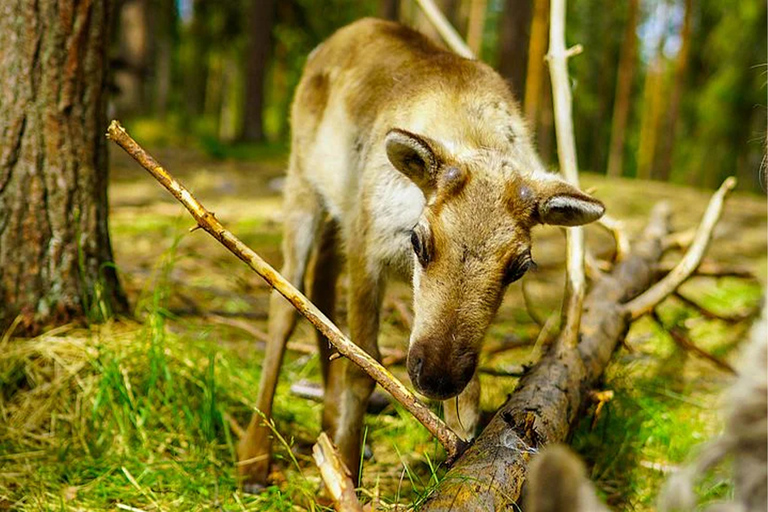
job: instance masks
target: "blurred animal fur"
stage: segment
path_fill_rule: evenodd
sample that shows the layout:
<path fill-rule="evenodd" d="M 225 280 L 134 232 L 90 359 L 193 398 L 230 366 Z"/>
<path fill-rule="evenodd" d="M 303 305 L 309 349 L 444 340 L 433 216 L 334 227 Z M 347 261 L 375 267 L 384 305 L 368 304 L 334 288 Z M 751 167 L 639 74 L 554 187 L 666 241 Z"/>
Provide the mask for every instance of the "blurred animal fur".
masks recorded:
<path fill-rule="evenodd" d="M 752 329 L 750 341 L 743 356 L 739 377 L 730 390 L 729 397 L 728 418 L 725 433 L 705 446 L 693 463 L 685 467 L 670 477 L 659 497 L 658 512 L 691 511 L 697 510 L 697 499 L 694 489 L 697 478 L 728 455 L 733 456 L 733 474 L 735 493 L 733 501 L 708 506 L 706 512 L 765 512 L 768 508 L 768 332 L 766 326 L 768 308 L 764 306 L 761 318 Z M 546 447 L 532 462 L 527 486 L 524 511 L 529 512 L 600 512 L 608 510 L 597 498 L 593 485 L 588 479 L 583 464 L 574 453 L 562 446 Z"/>

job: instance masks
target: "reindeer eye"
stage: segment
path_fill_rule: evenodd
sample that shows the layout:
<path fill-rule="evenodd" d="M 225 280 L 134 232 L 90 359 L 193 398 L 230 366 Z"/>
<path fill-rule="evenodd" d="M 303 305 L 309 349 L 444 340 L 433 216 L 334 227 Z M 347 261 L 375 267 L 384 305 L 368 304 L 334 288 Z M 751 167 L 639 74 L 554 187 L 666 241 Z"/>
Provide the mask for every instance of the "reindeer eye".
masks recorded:
<path fill-rule="evenodd" d="M 503 282 L 505 286 L 519 280 L 528 270 L 536 268 L 536 265 L 531 256 L 529 251 L 521 256 L 514 259 L 509 263 L 505 271 Z"/>
<path fill-rule="evenodd" d="M 411 243 L 415 254 L 421 265 L 424 267 L 429 263 L 430 257 L 429 252 L 427 246 L 425 242 L 416 230 L 411 231 Z"/>

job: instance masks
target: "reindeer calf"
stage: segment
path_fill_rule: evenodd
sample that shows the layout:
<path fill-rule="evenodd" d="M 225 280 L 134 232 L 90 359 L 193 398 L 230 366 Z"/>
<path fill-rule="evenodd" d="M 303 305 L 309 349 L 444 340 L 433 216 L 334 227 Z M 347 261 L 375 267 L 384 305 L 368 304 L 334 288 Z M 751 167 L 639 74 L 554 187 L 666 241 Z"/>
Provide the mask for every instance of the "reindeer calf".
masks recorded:
<path fill-rule="evenodd" d="M 406 365 L 414 387 L 425 396 L 446 401 L 446 418 L 450 426 L 466 437 L 473 435 L 479 391 L 476 369 L 483 338 L 509 284 L 520 278 L 532 264 L 530 230 L 535 224 L 579 225 L 596 220 L 604 212 L 604 205 L 546 171 L 536 155 L 517 106 L 504 80 L 487 65 L 443 50 L 418 33 L 392 22 L 364 19 L 341 29 L 310 54 L 292 106 L 292 147 L 285 189 L 284 276 L 301 290 L 307 274 L 315 276 L 309 285 L 310 299 L 331 319 L 334 315 L 336 281 L 343 260 L 349 275 L 348 324 L 352 340 L 378 359 L 379 311 L 388 275 L 412 275 L 415 317 Z M 363 416 L 375 384 L 357 366 L 329 359 L 329 341 L 318 336 L 325 391 L 322 427 L 332 434 L 348 467 L 356 474 L 360 459 Z M 274 293 L 270 305 L 268 346 L 256 405 L 269 418 L 284 346 L 296 323 L 296 312 L 288 302 Z M 266 484 L 270 455 L 269 431 L 261 415 L 255 415 L 239 447 L 240 468 L 247 491 Z"/>

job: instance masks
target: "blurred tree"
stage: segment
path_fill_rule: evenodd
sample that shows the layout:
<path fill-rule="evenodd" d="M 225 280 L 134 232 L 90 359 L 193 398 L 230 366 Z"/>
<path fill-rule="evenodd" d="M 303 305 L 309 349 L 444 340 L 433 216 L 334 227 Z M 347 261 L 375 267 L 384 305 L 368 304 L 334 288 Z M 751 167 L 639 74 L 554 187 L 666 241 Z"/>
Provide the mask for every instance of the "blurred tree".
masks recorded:
<path fill-rule="evenodd" d="M 115 98 L 115 105 L 118 115 L 122 117 L 131 116 L 148 111 L 146 99 L 146 87 L 150 56 L 149 0 L 126 0 L 120 3 L 118 17 L 118 56 L 113 74 L 118 93 Z"/>
<path fill-rule="evenodd" d="M 727 3 L 714 0 L 700 0 L 695 3 L 686 91 L 682 97 L 681 108 L 671 174 L 673 180 L 715 188 L 727 175 L 736 174 L 742 185 L 759 191 L 759 167 L 765 150 L 766 116 L 765 100 L 766 72 L 766 2 L 759 0 L 739 0 Z"/>
<path fill-rule="evenodd" d="M 400 18 L 400 6 L 401 0 L 379 0 L 379 7 L 378 16 L 384 19 L 387 19 L 393 21 L 398 21 Z"/>
<path fill-rule="evenodd" d="M 242 139 L 248 141 L 261 141 L 265 139 L 263 117 L 265 94 L 265 86 L 268 60 L 271 53 L 272 41 L 272 35 L 275 7 L 275 0 L 250 0 L 248 15 L 246 55 L 245 86 L 245 109 L 243 122 Z"/>
<path fill-rule="evenodd" d="M 631 103 L 631 96 L 634 72 L 637 59 L 636 48 L 637 34 L 636 36 L 639 0 L 629 0 L 627 17 L 625 23 L 624 37 L 620 57 L 611 129 L 611 133 L 607 172 L 611 176 L 621 176 L 623 172 L 623 160 L 625 144 L 625 136 Z"/>
<path fill-rule="evenodd" d="M 193 0 L 192 7 L 192 17 L 182 39 L 181 54 L 183 81 L 184 113 L 189 117 L 194 118 L 200 116 L 204 113 L 207 93 L 207 86 L 209 78 L 209 50 L 213 41 L 210 27 L 213 8 L 212 4 L 206 0 Z"/>
<path fill-rule="evenodd" d="M 526 117 L 533 127 L 538 126 L 538 117 L 539 105 L 542 98 L 542 85 L 546 79 L 544 58 L 547 50 L 548 36 L 549 0 L 534 0 L 533 18 L 531 24 L 531 33 L 529 43 L 527 72 L 526 73 L 524 108 Z"/>
<path fill-rule="evenodd" d="M 480 57 L 482 54 L 482 47 L 487 8 L 487 0 L 469 0 L 469 13 L 467 27 L 467 36 L 466 38 L 467 44 L 476 56 Z"/>
<path fill-rule="evenodd" d="M 87 318 L 100 319 L 128 308 L 114 267 L 107 222 L 107 158 L 105 145 L 108 30 L 110 26 L 111 1 L 77 2 L 73 0 L 6 0 L 0 9 L 0 83 L 4 84 L 0 97 L 0 281 L 0 331 L 4 330 L 20 315 L 22 331 L 27 334 L 39 332 L 47 326 Z"/>
<path fill-rule="evenodd" d="M 153 58 L 152 75 L 153 92 L 152 90 L 154 111 L 160 118 L 164 118 L 169 108 L 173 76 L 174 47 L 177 43 L 178 37 L 177 26 L 178 28 L 176 5 L 175 0 L 151 0 L 151 17 L 149 22 L 150 28 L 149 32 Z"/>
<path fill-rule="evenodd" d="M 662 137 L 659 159 L 656 169 L 656 177 L 663 181 L 667 181 L 670 175 L 672 162 L 672 156 L 676 134 L 677 123 L 680 109 L 680 104 L 684 87 L 688 64 L 691 40 L 691 28 L 693 12 L 693 0 L 684 0 L 684 19 L 680 33 L 680 48 L 678 52 L 673 79 L 672 89 L 667 110 L 667 115 L 664 130 L 666 136 Z"/>
<path fill-rule="evenodd" d="M 637 177 L 646 180 L 651 179 L 654 174 L 654 164 L 664 99 L 664 85 L 663 81 L 664 65 L 661 48 L 664 43 L 661 43 L 653 58 L 646 73 L 643 96 L 643 109 L 641 119 L 639 144 L 637 152 Z"/>
<path fill-rule="evenodd" d="M 516 97 L 522 103 L 524 99 L 531 27 L 532 0 L 506 0 L 498 29 L 499 33 L 498 70 L 509 82 Z"/>

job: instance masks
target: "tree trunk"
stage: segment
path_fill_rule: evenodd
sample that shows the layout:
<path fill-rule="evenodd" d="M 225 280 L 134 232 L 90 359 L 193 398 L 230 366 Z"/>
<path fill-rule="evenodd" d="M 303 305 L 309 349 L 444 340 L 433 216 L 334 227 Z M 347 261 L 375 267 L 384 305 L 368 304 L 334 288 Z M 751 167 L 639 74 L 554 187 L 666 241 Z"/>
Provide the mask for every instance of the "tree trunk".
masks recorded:
<path fill-rule="evenodd" d="M 628 13 L 621 53 L 616 88 L 616 95 L 613 113 L 607 175 L 617 177 L 623 174 L 623 159 L 626 127 L 631 105 L 631 93 L 636 60 L 636 50 L 637 42 L 636 29 L 639 0 L 629 0 Z"/>
<path fill-rule="evenodd" d="M 248 42 L 246 51 L 245 104 L 242 135 L 243 140 L 254 142 L 264 140 L 263 112 L 265 101 L 265 88 L 268 60 L 270 53 L 272 39 L 271 35 L 274 17 L 275 5 L 275 0 L 251 0 L 248 24 Z"/>
<path fill-rule="evenodd" d="M 487 0 L 470 0 L 470 6 L 467 33 L 467 44 L 474 54 L 480 59 L 482 54 L 482 45 L 486 16 L 487 4 Z"/>
<path fill-rule="evenodd" d="M 662 112 L 664 81 L 664 58 L 663 51 L 666 41 L 666 34 L 662 34 L 657 42 L 652 59 L 648 67 L 644 86 L 643 109 L 641 120 L 640 136 L 637 159 L 637 178 L 649 180 L 654 176 L 654 165 L 656 161 L 657 143 L 659 139 L 659 131 Z M 665 4 L 660 4 L 654 16 L 657 22 L 662 26 L 666 25 L 667 13 Z"/>
<path fill-rule="evenodd" d="M 151 37 L 153 52 L 153 81 L 154 85 L 153 96 L 153 104 L 155 112 L 159 117 L 164 118 L 168 110 L 172 79 L 174 42 L 177 38 L 176 21 L 176 9 L 174 0 L 154 0 L 152 4 L 153 18 L 150 22 Z"/>
<path fill-rule="evenodd" d="M 655 267 L 662 254 L 662 239 L 668 232 L 668 208 L 657 208 L 652 214 L 642 240 L 637 243 L 629 257 L 597 281 L 585 300 L 579 342 L 575 349 L 567 349 L 558 340 L 553 347 L 519 382 L 516 389 L 475 442 L 456 463 L 421 510 L 425 511 L 460 510 L 513 510 L 520 496 L 527 469 L 527 462 L 533 453 L 547 443 L 562 442 L 567 439 L 587 398 L 609 361 L 613 352 L 629 326 L 627 317 L 621 313 L 622 304 L 653 284 Z"/>
<path fill-rule="evenodd" d="M 529 47 L 528 64 L 526 76 L 524 109 L 527 120 L 534 127 L 538 126 L 538 115 L 540 102 L 542 98 L 542 85 L 544 81 L 545 66 L 544 59 L 546 53 L 548 34 L 549 0 L 534 0 L 534 11 L 531 26 L 531 33 Z"/>
<path fill-rule="evenodd" d="M 506 0 L 503 12 L 500 17 L 499 38 L 499 52 L 498 70 L 509 82 L 516 97 L 522 103 L 524 99 L 530 35 L 531 26 L 532 0 Z"/>
<path fill-rule="evenodd" d="M 188 33 L 186 35 L 186 44 L 182 44 L 182 51 L 186 45 L 188 53 L 183 53 L 184 85 L 184 98 L 185 114 L 192 119 L 204 114 L 208 95 L 207 87 L 209 82 L 210 60 L 208 49 L 210 45 L 209 31 L 207 26 L 211 4 L 205 0 L 193 0 L 193 14 Z"/>
<path fill-rule="evenodd" d="M 389 20 L 394 21 L 400 21 L 400 0 L 379 0 L 379 17 Z"/>
<path fill-rule="evenodd" d="M 36 2 L 8 0 L 0 8 L 0 112 L 0 331 L 5 329 L 21 314 L 20 332 L 33 335 L 48 326 L 86 318 L 97 319 L 126 309 L 127 305 L 116 276 L 107 226 L 107 159 L 105 143 L 108 30 L 112 5 L 106 0 L 87 2 L 43 0 Z"/>
<path fill-rule="evenodd" d="M 113 74 L 118 93 L 115 98 L 114 102 L 117 114 L 122 117 L 127 117 L 146 112 L 146 100 L 148 72 L 150 68 L 150 55 L 149 0 L 126 0 L 119 9 L 118 38 L 118 65 Z"/>
<path fill-rule="evenodd" d="M 685 0 L 685 12 L 683 25 L 681 29 L 681 46 L 678 54 L 669 105 L 667 111 L 666 127 L 665 131 L 666 135 L 662 140 L 662 145 L 659 157 L 659 164 L 657 170 L 657 178 L 663 181 L 668 181 L 671 172 L 673 151 L 678 117 L 688 64 L 691 43 L 692 7 L 692 0 Z"/>

